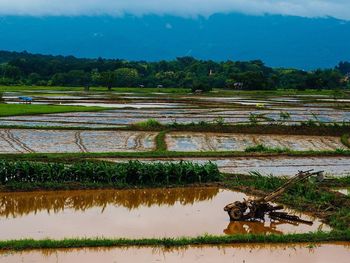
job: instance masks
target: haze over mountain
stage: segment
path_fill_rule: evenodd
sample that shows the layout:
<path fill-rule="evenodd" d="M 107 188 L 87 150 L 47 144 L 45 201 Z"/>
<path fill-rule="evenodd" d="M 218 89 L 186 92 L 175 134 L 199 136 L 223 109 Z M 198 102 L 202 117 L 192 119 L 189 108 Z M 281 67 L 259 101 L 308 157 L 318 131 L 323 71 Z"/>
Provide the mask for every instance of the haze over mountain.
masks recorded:
<path fill-rule="evenodd" d="M 92 0 L 84 2 L 77 0 L 65 1 L 22 0 L 4 1 L 0 0 L 0 36 L 0 49 L 59 55 L 71 55 L 91 58 L 95 57 L 116 58 L 151 61 L 173 59 L 179 56 L 193 56 L 201 59 L 224 60 L 245 60 L 260 59 L 272 66 L 294 67 L 308 69 L 332 67 L 342 60 L 350 60 L 350 50 L 348 46 L 350 42 L 350 10 L 350 2 L 341 0 L 312 0 L 306 3 L 299 0 L 291 0 L 277 1 L 273 0 L 261 1 L 219 0 L 213 5 L 213 1 L 205 0 L 200 3 L 196 0 L 174 2 L 165 0 L 134 1 L 104 0 L 98 1 Z M 330 15 L 337 18 L 326 17 Z"/>

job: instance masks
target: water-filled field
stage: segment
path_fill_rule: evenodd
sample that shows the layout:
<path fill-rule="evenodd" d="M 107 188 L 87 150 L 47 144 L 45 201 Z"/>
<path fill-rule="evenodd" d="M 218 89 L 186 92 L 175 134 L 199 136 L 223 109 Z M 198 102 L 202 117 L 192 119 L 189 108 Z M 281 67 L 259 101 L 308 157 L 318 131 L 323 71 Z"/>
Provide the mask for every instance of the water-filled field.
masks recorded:
<path fill-rule="evenodd" d="M 241 193 L 213 187 L 207 188 L 195 188 L 150 189 L 120 190 L 101 190 L 19 193 L 0 193 L 1 208 L 0 213 L 0 229 L 3 239 L 40 238 L 51 238 L 58 239 L 72 237 L 126 237 L 130 238 L 198 236 L 206 233 L 216 235 L 229 235 L 249 233 L 271 234 L 298 233 L 320 230 L 329 231 L 329 227 L 313 217 L 295 211 L 291 211 L 303 219 L 314 222 L 312 226 L 301 223 L 292 223 L 280 221 L 275 222 L 268 218 L 263 222 L 230 222 L 228 215 L 222 210 L 225 205 L 234 201 L 241 201 L 249 196 Z"/>
<path fill-rule="evenodd" d="M 32 126 L 32 121 L 41 126 L 100 127 L 114 126 L 115 127 L 132 124 L 152 118 L 164 124 L 168 124 L 173 122 L 186 124 L 204 122 L 214 122 L 220 117 L 225 123 L 249 123 L 253 120 L 262 123 L 276 123 L 293 124 L 302 122 L 341 123 L 350 121 L 349 99 L 332 99 L 322 96 L 316 96 L 304 97 L 296 95 L 285 97 L 269 96 L 262 98 L 256 98 L 252 96 L 235 96 L 223 97 L 213 94 L 209 97 L 196 96 L 192 94 L 184 95 L 151 94 L 145 95 L 135 93 L 127 94 L 91 94 L 87 93 L 79 94 L 70 93 L 66 97 L 59 93 L 46 95 L 33 94 L 34 103 L 41 104 L 93 106 L 112 108 L 102 112 L 51 114 L 36 116 L 26 116 L 4 117 L 0 118 L 0 125 L 11 125 Z M 23 93 L 5 93 L 4 98 L 7 103 L 18 103 L 18 97 Z"/>
<path fill-rule="evenodd" d="M 335 257 L 338 263 L 347 263 L 349 258 L 350 250 L 350 243 L 335 243 L 317 244 L 311 247 L 307 244 L 271 245 L 265 245 L 261 244 L 249 245 L 239 244 L 220 246 L 194 246 L 183 248 L 169 248 L 171 249 L 146 247 L 138 248 L 133 247 L 123 248 L 97 248 L 75 249 L 43 250 L 35 250 L 20 252 L 4 252 L 0 254 L 0 260 L 8 263 L 25 262 L 52 263 L 60 262 L 71 263 L 79 261 L 90 263 L 99 261 L 108 263 L 117 262 L 163 262 L 172 263 L 183 262 L 188 263 L 192 262 L 211 263 L 216 261 L 225 263 L 240 262 L 250 263 L 254 262 L 269 263 L 308 263 L 312 262 L 323 263 L 333 262 Z"/>
<path fill-rule="evenodd" d="M 54 153 L 79 152 L 114 152 L 121 151 L 125 152 L 134 151 L 149 151 L 155 149 L 154 139 L 157 133 L 153 132 L 123 131 L 103 131 L 61 130 L 43 130 L 9 129 L 0 129 L 0 153 L 20 153 L 31 152 Z"/>

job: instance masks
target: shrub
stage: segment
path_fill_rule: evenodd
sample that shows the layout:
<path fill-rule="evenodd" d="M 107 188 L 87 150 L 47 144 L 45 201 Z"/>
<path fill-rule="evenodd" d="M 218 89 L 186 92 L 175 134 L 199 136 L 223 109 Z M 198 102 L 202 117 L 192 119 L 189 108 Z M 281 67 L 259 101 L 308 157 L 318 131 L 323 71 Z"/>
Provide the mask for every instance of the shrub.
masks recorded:
<path fill-rule="evenodd" d="M 162 124 L 158 121 L 154 119 L 149 119 L 146 121 L 144 121 L 136 123 L 135 126 L 139 127 L 140 128 L 158 128 L 162 127 Z"/>

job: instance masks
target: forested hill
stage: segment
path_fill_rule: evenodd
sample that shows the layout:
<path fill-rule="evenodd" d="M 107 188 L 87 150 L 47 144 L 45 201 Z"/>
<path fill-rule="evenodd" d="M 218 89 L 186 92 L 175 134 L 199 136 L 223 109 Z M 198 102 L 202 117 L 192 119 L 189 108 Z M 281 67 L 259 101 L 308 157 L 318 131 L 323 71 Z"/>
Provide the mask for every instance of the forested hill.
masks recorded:
<path fill-rule="evenodd" d="M 186 87 L 196 89 L 209 90 L 213 88 L 237 88 L 250 90 L 257 89 L 272 89 L 281 88 L 304 89 L 308 88 L 323 89 L 330 89 L 345 88 L 349 86 L 348 76 L 350 71 L 350 62 L 342 62 L 336 67 L 332 69 L 323 69 L 308 72 L 296 69 L 273 68 L 266 66 L 261 60 L 256 60 L 244 62 L 238 61 L 231 61 L 219 62 L 198 60 L 192 57 L 180 57 L 171 61 L 148 62 L 144 61 L 129 61 L 114 59 L 83 59 L 70 56 L 56 56 L 32 54 L 25 52 L 14 52 L 0 51 L 0 85 L 16 85 L 20 84 L 29 85 L 60 86 L 104 86 L 109 88 L 114 87 Z"/>
<path fill-rule="evenodd" d="M 312 18 L 278 15 L 246 15 L 235 13 L 217 14 L 207 17 L 186 17 L 166 15 L 150 15 L 136 16 L 132 15 L 110 16 L 0 16 L 0 50 L 20 51 L 24 50 L 33 53 L 64 55 L 71 55 L 90 58 L 98 57 L 153 61 L 170 60 L 182 56 L 191 56 L 206 60 L 222 61 L 227 59 L 245 61 L 259 59 L 274 67 L 290 67 L 307 70 L 334 67 L 340 60 L 350 60 L 350 49 L 348 48 L 350 40 L 350 21 L 339 20 L 332 18 Z"/>

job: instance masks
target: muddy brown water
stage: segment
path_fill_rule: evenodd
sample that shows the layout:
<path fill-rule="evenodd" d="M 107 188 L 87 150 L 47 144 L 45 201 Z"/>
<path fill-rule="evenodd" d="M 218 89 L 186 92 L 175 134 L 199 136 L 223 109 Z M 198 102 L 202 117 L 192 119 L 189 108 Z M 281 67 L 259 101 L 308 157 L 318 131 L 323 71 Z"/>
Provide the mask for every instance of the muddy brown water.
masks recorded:
<path fill-rule="evenodd" d="M 244 194 L 214 187 L 212 188 L 185 188 L 163 189 L 110 190 L 15 193 L 1 193 L 0 198 L 1 209 L 0 214 L 0 231 L 2 239 L 38 238 L 91 237 L 103 236 L 108 237 L 126 237 L 130 238 L 151 237 L 166 237 L 197 236 L 207 233 L 215 235 L 245 233 L 261 233 L 265 234 L 274 233 L 280 234 L 287 233 L 299 233 L 313 231 L 320 229 L 327 231 L 331 229 L 314 218 L 295 212 L 304 219 L 315 221 L 312 226 L 296 223 L 291 224 L 286 222 L 271 222 L 267 217 L 265 222 L 229 222 L 228 214 L 222 210 L 225 205 L 236 200 L 242 200 L 249 197 Z"/>
<path fill-rule="evenodd" d="M 348 263 L 350 254 L 350 242 L 340 242 L 338 243 L 318 244 L 310 246 L 309 244 L 271 245 L 255 244 L 257 245 L 248 245 L 240 244 L 220 246 L 194 246 L 183 248 L 173 249 L 169 249 L 145 247 L 138 248 L 134 247 L 122 248 L 97 248 L 75 249 L 41 250 L 35 250 L 20 252 L 1 252 L 0 257 L 0 261 L 9 263 L 26 262 L 43 262 L 52 263 L 62 262 L 69 263 L 82 262 L 86 263 L 93 262 L 104 262 L 108 263 L 123 262 L 165 262 L 169 263 L 176 262 L 193 262 L 210 263 L 214 262 L 231 263 L 298 263 L 328 263 L 332 262 L 343 263 Z"/>

